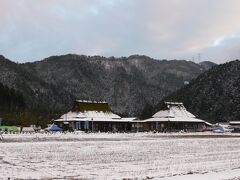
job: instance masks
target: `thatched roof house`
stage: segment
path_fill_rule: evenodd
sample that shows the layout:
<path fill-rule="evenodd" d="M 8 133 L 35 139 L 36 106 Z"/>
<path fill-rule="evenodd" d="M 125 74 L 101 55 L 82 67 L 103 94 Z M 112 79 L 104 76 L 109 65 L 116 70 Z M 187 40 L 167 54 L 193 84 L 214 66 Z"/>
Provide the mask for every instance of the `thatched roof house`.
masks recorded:
<path fill-rule="evenodd" d="M 74 104 L 72 110 L 67 113 L 62 115 L 59 119 L 55 120 L 55 122 L 59 124 L 61 128 L 65 125 L 70 124 L 71 129 L 77 129 L 86 130 L 86 129 L 98 131 L 111 131 L 115 129 L 127 130 L 128 125 L 130 129 L 129 123 L 136 118 L 122 118 L 118 115 L 112 112 L 107 102 L 88 101 L 82 100 L 77 100 Z"/>
<path fill-rule="evenodd" d="M 148 123 L 149 126 L 146 128 L 159 130 L 163 131 L 167 129 L 168 131 L 171 130 L 185 130 L 198 131 L 203 130 L 204 126 L 209 125 L 211 125 L 209 123 L 203 120 L 197 118 L 184 107 L 183 103 L 179 102 L 165 102 L 166 106 L 166 109 L 158 111 L 158 112 L 154 114 L 151 118 L 144 120 L 144 122 Z"/>

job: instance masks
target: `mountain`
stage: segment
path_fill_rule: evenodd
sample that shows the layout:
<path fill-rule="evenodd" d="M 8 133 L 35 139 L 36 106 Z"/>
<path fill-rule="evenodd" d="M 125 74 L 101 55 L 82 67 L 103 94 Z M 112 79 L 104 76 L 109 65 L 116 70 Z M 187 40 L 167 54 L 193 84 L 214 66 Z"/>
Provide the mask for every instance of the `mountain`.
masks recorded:
<path fill-rule="evenodd" d="M 67 54 L 69 55 L 53 56 L 37 62 L 20 64 L 14 63 L 0 55 L 0 82 L 21 92 L 25 98 L 28 109 L 36 111 L 65 111 L 71 108 L 72 104 L 75 99 L 97 100 L 106 100 L 115 112 L 122 115 L 135 116 L 139 116 L 146 107 L 156 105 L 162 98 L 184 86 L 184 82 L 190 81 L 211 67 L 183 60 L 156 60 L 146 56 L 133 55 L 133 56 L 118 58 L 112 57 L 90 56 Z"/>
<path fill-rule="evenodd" d="M 200 62 L 199 65 L 202 66 L 203 69 L 206 70 L 210 69 L 214 66 L 216 65 L 216 64 L 210 61 L 202 61 L 204 62 Z"/>
<path fill-rule="evenodd" d="M 0 84 L 0 112 L 7 111 L 14 111 L 23 110 L 25 107 L 25 101 L 22 94 L 19 92 L 9 88 L 5 86 L 1 83 Z"/>
<path fill-rule="evenodd" d="M 240 120 L 240 60 L 233 61 L 223 64 L 216 66 L 202 74 L 195 79 L 188 85 L 177 91 L 171 94 L 162 101 L 158 106 L 159 109 L 162 105 L 164 101 L 181 101 L 185 104 L 186 108 L 201 118 L 212 122 L 233 121 Z"/>

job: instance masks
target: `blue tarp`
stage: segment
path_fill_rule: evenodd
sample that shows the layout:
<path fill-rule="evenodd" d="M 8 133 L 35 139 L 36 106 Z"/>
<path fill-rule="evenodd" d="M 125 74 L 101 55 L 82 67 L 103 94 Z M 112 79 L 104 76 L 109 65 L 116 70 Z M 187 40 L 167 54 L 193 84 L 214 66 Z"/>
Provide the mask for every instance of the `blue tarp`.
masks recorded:
<path fill-rule="evenodd" d="M 218 133 L 224 133 L 225 131 L 223 127 L 220 126 L 216 128 L 213 130 L 213 132 Z"/>
<path fill-rule="evenodd" d="M 63 129 L 59 127 L 55 124 L 52 124 L 51 126 L 46 129 L 49 131 L 63 131 Z"/>

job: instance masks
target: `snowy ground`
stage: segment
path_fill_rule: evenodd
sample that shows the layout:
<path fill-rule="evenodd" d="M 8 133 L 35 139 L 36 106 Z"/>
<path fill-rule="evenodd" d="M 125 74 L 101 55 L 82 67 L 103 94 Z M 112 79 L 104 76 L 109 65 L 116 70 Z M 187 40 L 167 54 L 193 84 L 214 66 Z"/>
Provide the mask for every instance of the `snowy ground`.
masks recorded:
<path fill-rule="evenodd" d="M 0 142 L 0 178 L 4 179 L 11 178 L 30 179 L 45 179 L 49 178 L 64 179 L 122 179 L 126 178 L 137 179 L 165 179 L 169 180 L 188 179 L 231 179 L 235 180 L 240 179 L 240 134 L 228 135 L 220 135 L 209 133 L 169 134 L 136 133 L 130 134 L 109 134 L 105 133 L 97 134 L 87 134 L 83 133 L 69 134 L 20 134 L 4 134 L 4 142 Z"/>

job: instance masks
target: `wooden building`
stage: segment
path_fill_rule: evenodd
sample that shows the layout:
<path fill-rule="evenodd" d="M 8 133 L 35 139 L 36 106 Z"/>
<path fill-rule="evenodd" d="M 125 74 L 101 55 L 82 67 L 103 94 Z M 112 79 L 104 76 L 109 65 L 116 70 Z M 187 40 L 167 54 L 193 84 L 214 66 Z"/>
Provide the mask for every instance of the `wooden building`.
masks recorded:
<path fill-rule="evenodd" d="M 90 101 L 76 100 L 72 109 L 72 110 L 67 113 L 62 115 L 59 119 L 55 120 L 55 122 L 58 126 L 64 130 L 70 130 L 68 131 L 77 130 L 97 132 L 132 132 L 155 131 L 159 132 L 186 131 L 205 131 L 206 127 L 212 125 L 201 119 L 197 119 L 194 115 L 187 111 L 182 103 L 170 102 L 166 102 L 166 109 L 160 111 L 155 114 L 150 118 L 145 120 L 139 120 L 135 118 L 122 118 L 118 115 L 113 113 L 108 104 L 109 103 L 103 102 Z"/>
<path fill-rule="evenodd" d="M 205 127 L 211 125 L 211 124 L 206 122 L 206 121 L 196 118 L 194 115 L 187 111 L 183 104 L 184 103 L 172 102 L 165 102 L 166 108 L 163 110 L 161 110 L 153 115 L 152 118 L 151 118 L 144 120 L 144 124 L 143 128 L 144 130 L 155 131 L 163 132 L 170 131 L 182 131 L 180 130 L 187 131 L 203 131 L 207 128 Z"/>
<path fill-rule="evenodd" d="M 67 113 L 63 115 L 62 115 L 60 119 L 55 120 L 55 122 L 59 127 L 64 129 L 65 130 L 76 130 L 93 131 L 110 132 L 108 131 L 116 132 L 120 132 L 131 131 L 132 126 L 131 125 L 131 121 L 135 119 L 136 118 L 122 118 L 116 114 L 113 113 L 110 108 L 108 104 L 109 103 L 104 102 L 88 101 L 80 100 L 76 100 L 72 109 L 72 110 Z"/>
<path fill-rule="evenodd" d="M 235 132 L 239 133 L 240 131 L 240 121 L 229 121 L 229 125 L 232 129 L 233 127 L 233 132 Z"/>

